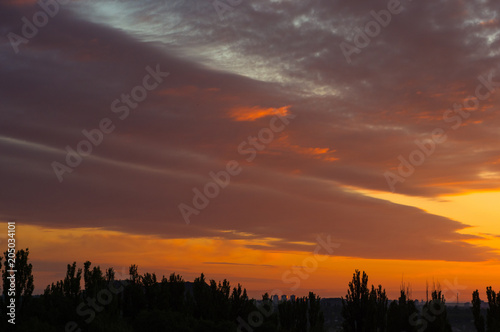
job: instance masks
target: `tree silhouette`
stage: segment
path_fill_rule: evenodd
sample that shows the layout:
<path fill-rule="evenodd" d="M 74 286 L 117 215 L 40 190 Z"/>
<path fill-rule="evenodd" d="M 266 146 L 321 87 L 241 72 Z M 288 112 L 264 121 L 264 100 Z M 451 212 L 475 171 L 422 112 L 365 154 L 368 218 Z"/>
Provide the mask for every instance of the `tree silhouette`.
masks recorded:
<path fill-rule="evenodd" d="M 185 308 L 185 282 L 181 276 L 173 273 L 167 278 L 169 279 L 163 278 L 162 282 L 165 292 L 163 293 L 167 300 L 168 301 L 165 307 L 167 309 L 178 311 L 183 311 Z"/>
<path fill-rule="evenodd" d="M 482 332 L 486 331 L 491 332 L 500 330 L 500 291 L 497 295 L 490 285 L 486 290 L 487 297 L 488 303 L 488 307 L 486 311 L 486 325 L 484 317 L 481 313 L 481 301 L 478 290 L 473 291 L 472 304 L 472 311 L 474 319 L 474 324 L 478 332 Z"/>
<path fill-rule="evenodd" d="M 230 300 L 229 298 L 231 289 L 228 281 L 225 278 L 222 284 L 219 280 L 218 286 L 215 280 L 210 280 L 210 299 L 212 306 L 213 312 L 210 319 L 221 320 L 225 320 L 229 318 L 230 308 Z"/>
<path fill-rule="evenodd" d="M 157 282 L 157 278 L 155 273 L 151 274 L 152 273 L 146 272 L 142 278 L 142 285 L 144 289 L 146 303 L 148 310 L 157 309 L 159 304 L 159 292 L 160 288 Z"/>
<path fill-rule="evenodd" d="M 9 256 L 9 251 L 4 252 L 5 261 L 4 262 L 4 269 L 2 274 L 3 292 L 4 299 L 8 299 L 8 293 L 11 281 L 9 278 L 12 274 L 7 271 L 15 270 L 15 280 L 14 284 L 15 288 L 15 297 L 14 295 L 18 315 L 22 314 L 26 306 L 31 299 L 34 288 L 34 280 L 32 272 L 33 267 L 31 263 L 28 263 L 29 255 L 29 250 L 27 247 L 26 250 L 20 249 L 15 254 L 15 263 L 12 263 L 12 260 L 8 260 L 13 256 Z"/>
<path fill-rule="evenodd" d="M 293 301 L 291 300 L 286 301 L 282 301 L 278 306 L 278 312 L 280 327 L 279 331 L 288 332 L 294 332 L 307 331 L 308 307 L 308 303 L 307 298 L 298 298 Z"/>
<path fill-rule="evenodd" d="M 308 316 L 309 320 L 309 324 L 312 331 L 322 331 L 324 324 L 324 318 L 322 310 L 321 312 L 320 300 L 319 296 L 317 297 L 313 292 L 309 292 L 308 298 L 309 310 Z"/>
<path fill-rule="evenodd" d="M 342 297 L 342 317 L 344 318 L 343 329 L 347 332 L 361 332 L 368 331 L 371 327 L 369 326 L 371 319 L 368 317 L 370 304 L 370 293 L 367 285 L 368 283 L 368 277 L 364 270 L 362 276 L 360 270 L 355 270 L 352 281 L 348 285 L 347 295 L 345 301 Z"/>
<path fill-rule="evenodd" d="M 452 332 L 451 326 L 448 320 L 447 313 L 444 296 L 440 290 L 433 290 L 432 295 L 432 301 L 426 303 L 422 310 L 427 312 L 432 316 L 428 320 L 427 331 L 432 332 Z"/>
<path fill-rule="evenodd" d="M 256 331 L 263 332 L 273 332 L 277 331 L 279 323 L 278 322 L 278 314 L 274 307 L 272 300 L 270 298 L 268 293 L 262 294 L 262 301 L 259 307 L 259 311 L 263 313 L 264 320 L 262 325 L 256 329 Z M 247 315 L 241 315 L 241 317 L 247 317 Z"/>
<path fill-rule="evenodd" d="M 91 263 L 89 260 L 84 263 L 84 274 L 85 294 L 88 299 L 88 297 L 95 298 L 99 291 L 106 288 L 106 280 L 99 266 L 95 266 L 92 270 L 90 269 Z"/>
<path fill-rule="evenodd" d="M 403 286 L 400 292 L 400 296 L 398 300 L 391 302 L 388 310 L 387 317 L 387 332 L 398 332 L 405 331 L 410 332 L 415 331 L 418 329 L 410 324 L 412 315 L 418 315 L 418 310 L 415 305 L 414 301 L 407 298 L 407 293 Z"/>
<path fill-rule="evenodd" d="M 82 268 L 76 269 L 76 261 L 72 265 L 68 264 L 67 267 L 66 277 L 63 281 L 63 292 L 65 296 L 71 299 L 76 303 L 78 301 L 81 289 L 80 283 L 81 283 Z"/>
<path fill-rule="evenodd" d="M 231 296 L 230 300 L 231 304 L 231 318 L 236 319 L 239 317 L 243 317 L 247 316 L 250 308 L 252 307 L 249 299 L 247 295 L 246 289 L 242 289 L 241 283 L 236 286 L 238 287 L 234 287 Z"/>
<path fill-rule="evenodd" d="M 480 299 L 478 290 L 473 291 L 472 302 L 472 311 L 474 319 L 474 324 L 478 332 L 485 332 L 485 323 L 483 315 L 481 313 L 481 301 Z"/>
<path fill-rule="evenodd" d="M 129 274 L 130 276 L 128 285 L 125 288 L 124 295 L 124 302 L 123 306 L 124 316 L 129 317 L 136 317 L 147 305 L 143 289 L 141 282 L 142 277 L 138 274 L 138 265 L 132 264 L 129 268 Z"/>
<path fill-rule="evenodd" d="M 486 291 L 488 302 L 487 314 L 486 318 L 487 330 L 490 331 L 500 331 L 500 291 L 497 295 L 491 286 L 487 287 Z"/>
<path fill-rule="evenodd" d="M 116 281 L 113 267 L 104 270 L 99 266 L 92 266 L 91 261 L 86 261 L 81 269 L 75 262 L 67 265 L 65 278 L 46 287 L 42 297 L 33 298 L 28 317 L 17 326 L 20 331 L 41 331 L 48 332 L 65 330 L 70 331 L 115 332 L 160 331 L 205 332 L 235 332 L 242 321 L 252 325 L 255 332 L 277 331 L 284 332 L 318 332 L 323 331 L 323 316 L 320 305 L 320 299 L 312 292 L 306 297 L 281 303 L 281 327 L 279 327 L 278 316 L 267 294 L 263 297 L 264 301 L 257 307 L 253 301 L 248 298 L 247 291 L 239 284 L 232 288 L 228 280 L 207 282 L 203 274 L 192 283 L 185 282 L 181 276 L 173 273 L 167 279 L 164 275 L 160 282 L 154 273 L 147 272 L 139 276 L 137 264 L 129 267 L 130 276 L 127 281 Z M 27 266 L 26 278 L 20 278 L 24 285 L 22 296 L 29 297 L 32 291 L 31 267 L 27 262 L 27 251 L 20 251 L 18 261 Z M 4 331 L 5 321 L 0 323 L 0 330 Z M 116 287 L 124 282 L 126 287 Z M 84 286 L 83 291 L 80 285 L 81 281 Z"/>
<path fill-rule="evenodd" d="M 213 306 L 211 305 L 211 301 L 210 290 L 206 282 L 205 277 L 203 273 L 199 277 L 195 279 L 193 285 L 194 310 L 194 314 L 196 318 L 209 319 L 213 316 Z"/>

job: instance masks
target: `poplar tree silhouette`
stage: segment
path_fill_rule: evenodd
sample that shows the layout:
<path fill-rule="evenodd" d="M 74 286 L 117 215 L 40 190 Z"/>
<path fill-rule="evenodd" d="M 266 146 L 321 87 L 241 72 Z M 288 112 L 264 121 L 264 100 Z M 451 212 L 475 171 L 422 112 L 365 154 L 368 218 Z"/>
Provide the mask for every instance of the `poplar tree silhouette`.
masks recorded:
<path fill-rule="evenodd" d="M 472 305 L 472 311 L 474 318 L 474 324 L 478 332 L 486 332 L 500 331 L 500 293 L 495 293 L 491 286 L 486 288 L 486 292 L 488 303 L 488 307 L 486 310 L 486 321 L 481 313 L 481 301 L 478 290 L 473 292 Z"/>
<path fill-rule="evenodd" d="M 25 250 L 21 249 L 15 253 L 15 262 L 8 259 L 12 258 L 12 255 L 9 256 L 9 251 L 4 251 L 4 256 L 5 260 L 3 264 L 4 268 L 2 272 L 3 296 L 5 300 L 12 298 L 15 298 L 16 310 L 16 320 L 20 320 L 25 313 L 26 308 L 31 299 L 34 288 L 34 280 L 32 272 L 33 267 L 31 263 L 28 263 L 29 257 L 29 250 L 27 247 Z M 14 285 L 15 289 L 14 296 L 8 296 L 11 282 L 9 278 L 11 275 L 10 270 L 15 270 L 15 278 Z M 3 315 L 4 318 L 8 316 Z"/>
<path fill-rule="evenodd" d="M 481 313 L 481 299 L 480 299 L 478 290 L 473 291 L 472 300 L 472 311 L 474 319 L 474 324 L 478 332 L 485 332 L 485 324 L 484 317 Z"/>

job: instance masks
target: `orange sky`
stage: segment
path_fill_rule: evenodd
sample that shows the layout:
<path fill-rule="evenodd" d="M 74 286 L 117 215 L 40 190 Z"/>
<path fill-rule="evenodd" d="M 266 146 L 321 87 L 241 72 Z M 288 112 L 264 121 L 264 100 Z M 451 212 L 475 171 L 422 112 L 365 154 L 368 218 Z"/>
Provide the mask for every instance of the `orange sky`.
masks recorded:
<path fill-rule="evenodd" d="M 370 283 L 383 285 L 391 298 L 397 297 L 402 282 L 410 285 L 415 299 L 425 298 L 426 282 L 440 284 L 448 301 L 456 301 L 457 292 L 461 301 L 469 301 L 473 290 L 497 285 L 500 268 L 497 260 L 473 263 L 420 260 L 406 260 L 366 259 L 328 255 L 315 256 L 313 251 L 280 251 L 251 249 L 248 245 L 266 245 L 267 240 L 225 240 L 221 238 L 177 239 L 171 240 L 92 228 L 68 229 L 57 229 L 17 224 L 18 248 L 29 247 L 34 267 L 38 294 L 42 290 L 42 286 L 64 277 L 65 265 L 75 260 L 81 265 L 89 258 L 93 264 L 105 267 L 113 266 L 119 276 L 127 277 L 129 264 L 139 264 L 141 273 L 154 272 L 159 276 L 177 272 L 190 282 L 202 272 L 210 279 L 221 280 L 226 278 L 234 284 L 240 282 L 248 289 L 251 296 L 260 297 L 264 292 L 303 295 L 312 290 L 324 297 L 334 297 L 345 296 L 347 284 L 355 268 L 365 270 L 370 278 Z M 500 192 L 471 193 L 463 195 L 443 197 L 438 200 L 412 198 L 401 195 L 360 190 L 365 194 L 403 204 L 412 204 L 431 213 L 442 213 L 446 216 L 472 225 L 466 232 L 473 233 L 497 232 L 499 212 L 494 205 L 500 197 Z M 498 237 L 490 236 L 476 243 L 500 250 L 500 241 Z M 0 227 L 6 228 L 8 224 L 2 223 Z M 317 263 L 316 268 L 311 259 Z"/>

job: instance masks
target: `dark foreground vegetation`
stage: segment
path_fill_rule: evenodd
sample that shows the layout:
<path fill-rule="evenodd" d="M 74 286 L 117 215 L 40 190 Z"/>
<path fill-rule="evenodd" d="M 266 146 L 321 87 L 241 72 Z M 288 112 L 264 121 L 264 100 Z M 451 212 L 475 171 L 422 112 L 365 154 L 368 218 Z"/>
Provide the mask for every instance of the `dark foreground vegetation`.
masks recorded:
<path fill-rule="evenodd" d="M 447 307 L 440 290 L 433 290 L 429 301 L 419 307 L 408 296 L 408 290 L 402 289 L 398 300 L 389 301 L 381 285 L 368 287 L 368 276 L 356 270 L 349 284 L 346 297 L 341 299 L 321 299 L 310 291 L 309 296 L 286 301 L 275 301 L 266 293 L 258 301 L 249 299 L 245 289 L 239 284 L 232 288 L 229 281 L 206 280 L 203 274 L 192 282 L 185 282 L 181 276 L 174 273 L 160 279 L 153 273 L 138 274 L 138 267 L 131 264 L 127 278 L 118 279 L 112 267 L 104 271 L 87 261 L 80 269 L 76 263 L 68 264 L 65 278 L 48 286 L 41 296 L 32 296 L 33 284 L 32 265 L 28 262 L 29 249 L 15 252 L 16 279 L 11 279 L 9 253 L 5 251 L 3 264 L 0 331 L 79 331 L 121 331 L 230 332 L 238 331 L 273 332 L 318 332 L 322 331 L 375 332 L 452 332 L 450 317 L 459 324 L 454 331 L 474 331 L 485 332 L 500 331 L 500 293 L 496 294 L 491 287 L 487 288 L 488 308 L 482 309 L 478 291 L 473 292 L 471 308 Z M 15 315 L 7 305 L 15 300 Z M 15 295 L 9 292 L 15 288 Z"/>
<path fill-rule="evenodd" d="M 94 332 L 133 331 L 161 332 L 168 331 L 189 332 L 193 331 L 206 332 L 265 331 L 323 331 L 323 320 L 319 305 L 320 299 L 312 292 L 308 296 L 274 306 L 267 293 L 259 303 L 248 298 L 246 290 L 239 284 L 233 288 L 227 280 L 218 283 L 214 280 L 207 281 L 203 274 L 192 282 L 185 282 L 182 277 L 174 273 L 160 279 L 153 273 L 138 274 L 138 266 L 130 265 L 128 279 L 117 281 L 113 267 L 104 271 L 98 266 L 92 266 L 90 262 L 85 262 L 83 268 L 78 268 L 76 263 L 68 264 L 65 278 L 48 286 L 42 296 L 32 297 L 33 287 L 32 265 L 28 263 L 28 249 L 18 251 L 16 255 L 16 302 L 15 323 L 16 331 L 90 331 Z M 6 303 L 11 297 L 8 293 L 10 283 L 6 251 L 3 274 L 3 302 L 0 308 L 2 318 L 0 331 L 13 330 L 14 325 L 7 322 Z"/>

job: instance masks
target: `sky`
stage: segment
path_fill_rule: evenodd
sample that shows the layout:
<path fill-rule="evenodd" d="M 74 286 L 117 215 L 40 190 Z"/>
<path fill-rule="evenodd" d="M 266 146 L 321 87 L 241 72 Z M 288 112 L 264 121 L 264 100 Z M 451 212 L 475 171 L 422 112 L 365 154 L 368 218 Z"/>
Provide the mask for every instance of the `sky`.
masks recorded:
<path fill-rule="evenodd" d="M 0 185 L 0 246 L 7 248 L 7 221 L 16 220 L 16 248 L 29 248 L 35 276 L 35 294 L 64 277 L 67 264 L 75 261 L 82 267 L 86 259 L 104 268 L 112 266 L 125 278 L 130 264 L 138 264 L 140 273 L 153 272 L 160 276 L 176 272 L 191 282 L 203 272 L 210 279 L 241 283 L 257 299 L 265 292 L 304 295 L 311 290 L 323 297 L 344 297 L 355 268 L 367 272 L 370 284 L 382 284 L 391 299 L 397 297 L 402 283 L 410 285 L 414 298 L 424 299 L 426 283 L 440 287 L 449 301 L 470 301 L 473 290 L 498 285 L 500 241 L 500 130 L 499 106 L 500 96 L 500 2 L 491 0 L 444 0 L 364 1 L 330 0 L 102 1 L 92 0 L 54 1 L 10 0 L 0 3 Z"/>

